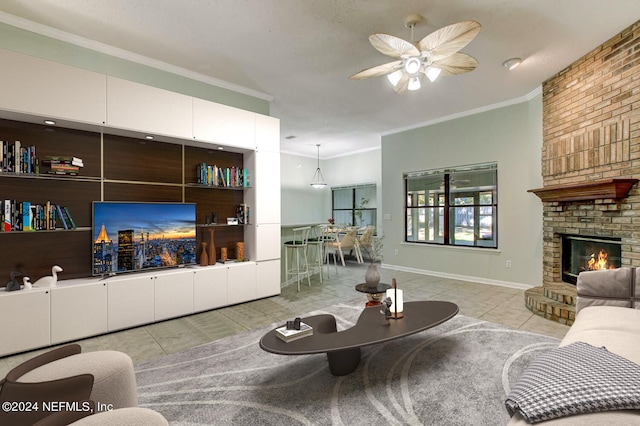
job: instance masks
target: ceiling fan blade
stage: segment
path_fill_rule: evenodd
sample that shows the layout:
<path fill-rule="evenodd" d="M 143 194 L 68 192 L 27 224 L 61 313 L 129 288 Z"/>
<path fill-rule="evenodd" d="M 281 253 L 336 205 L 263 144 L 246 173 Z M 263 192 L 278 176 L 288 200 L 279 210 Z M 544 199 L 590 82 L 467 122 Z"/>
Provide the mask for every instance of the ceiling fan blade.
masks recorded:
<path fill-rule="evenodd" d="M 422 52 L 429 52 L 431 61 L 438 61 L 457 52 L 464 47 L 475 38 L 481 29 L 481 25 L 477 21 L 470 20 L 449 25 L 438 30 L 430 34 L 421 40 L 418 45 Z"/>
<path fill-rule="evenodd" d="M 404 73 L 403 74 L 401 78 L 398 83 L 394 86 L 394 91 L 395 89 L 396 93 L 401 94 L 407 91 L 409 83 L 410 77 L 408 74 Z"/>
<path fill-rule="evenodd" d="M 464 53 L 459 52 L 451 55 L 433 64 L 433 66 L 441 69 L 441 76 L 459 75 L 468 72 L 473 71 L 479 64 L 476 59 Z"/>
<path fill-rule="evenodd" d="M 411 43 L 394 36 L 386 34 L 374 34 L 368 37 L 370 42 L 378 51 L 384 54 L 396 58 L 400 58 L 404 56 L 419 56 L 420 54 L 419 50 Z"/>
<path fill-rule="evenodd" d="M 397 60 L 392 62 L 370 68 L 366 69 L 351 76 L 348 78 L 354 80 L 358 80 L 367 78 L 380 76 L 388 74 L 400 68 L 401 66 L 401 61 Z"/>

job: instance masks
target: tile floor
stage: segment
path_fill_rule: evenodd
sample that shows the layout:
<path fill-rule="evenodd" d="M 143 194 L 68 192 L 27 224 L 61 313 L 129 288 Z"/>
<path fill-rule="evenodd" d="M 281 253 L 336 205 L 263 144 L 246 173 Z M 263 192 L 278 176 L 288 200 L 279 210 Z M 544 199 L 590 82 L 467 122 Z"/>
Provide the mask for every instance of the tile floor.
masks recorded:
<path fill-rule="evenodd" d="M 325 271 L 324 283 L 320 283 L 318 273 L 311 278 L 311 288 L 304 280 L 298 293 L 295 283 L 284 287 L 280 295 L 242 304 L 77 341 L 85 351 L 111 349 L 128 353 L 136 364 L 252 329 L 288 319 L 341 302 L 366 302 L 366 295 L 354 291 L 355 284 L 362 282 L 367 265 L 348 262 L 346 267 L 330 267 L 328 278 Z M 380 268 L 381 282 L 391 283 L 391 278 L 396 278 L 399 288 L 403 288 L 406 301 L 430 299 L 451 301 L 459 305 L 460 314 L 541 334 L 562 338 L 569 327 L 536 316 L 525 308 L 523 290 L 416 274 Z M 49 349 L 43 349 L 0 358 L 0 378 L 16 365 Z"/>

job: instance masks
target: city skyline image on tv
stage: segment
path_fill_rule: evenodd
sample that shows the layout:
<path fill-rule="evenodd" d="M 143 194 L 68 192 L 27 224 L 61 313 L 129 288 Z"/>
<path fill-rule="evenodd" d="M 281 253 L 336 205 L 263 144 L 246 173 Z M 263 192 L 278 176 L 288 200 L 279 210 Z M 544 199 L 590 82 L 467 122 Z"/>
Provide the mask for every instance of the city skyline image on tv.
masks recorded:
<path fill-rule="evenodd" d="M 93 202 L 93 275 L 100 275 L 154 268 L 171 267 L 196 263 L 196 246 L 195 203 L 146 203 L 124 202 Z"/>

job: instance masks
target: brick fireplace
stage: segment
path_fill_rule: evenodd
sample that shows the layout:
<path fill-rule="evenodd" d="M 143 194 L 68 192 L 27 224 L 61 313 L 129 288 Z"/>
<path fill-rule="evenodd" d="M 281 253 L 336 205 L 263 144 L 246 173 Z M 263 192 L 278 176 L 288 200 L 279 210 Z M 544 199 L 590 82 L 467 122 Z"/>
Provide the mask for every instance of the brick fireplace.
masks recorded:
<path fill-rule="evenodd" d="M 640 193 L 637 182 L 640 175 L 640 20 L 543 83 L 543 131 L 542 166 L 543 188 L 531 189 L 543 201 L 543 286 L 526 291 L 525 303 L 532 312 L 562 323 L 571 324 L 575 315 L 575 286 L 563 282 L 563 236 L 593 237 L 604 240 L 620 242 L 619 266 L 640 266 Z"/>

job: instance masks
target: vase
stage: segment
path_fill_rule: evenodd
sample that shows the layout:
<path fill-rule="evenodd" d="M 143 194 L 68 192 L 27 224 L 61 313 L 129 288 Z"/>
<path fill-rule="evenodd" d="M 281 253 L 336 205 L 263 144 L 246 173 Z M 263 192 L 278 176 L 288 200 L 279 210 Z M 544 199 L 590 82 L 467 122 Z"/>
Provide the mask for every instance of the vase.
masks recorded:
<path fill-rule="evenodd" d="M 378 284 L 380 280 L 380 275 L 377 269 L 377 265 L 375 264 L 370 264 L 365 274 L 365 281 L 369 286 L 371 288 L 377 288 Z"/>
<path fill-rule="evenodd" d="M 211 265 L 215 265 L 216 263 L 216 249 L 214 241 L 214 229 L 212 228 L 208 228 L 209 235 L 208 252 L 208 256 L 209 264 Z"/>
<path fill-rule="evenodd" d="M 206 242 L 202 242 L 201 244 L 202 246 L 202 250 L 199 261 L 200 261 L 200 266 L 208 266 L 208 259 L 207 248 L 207 244 Z"/>

